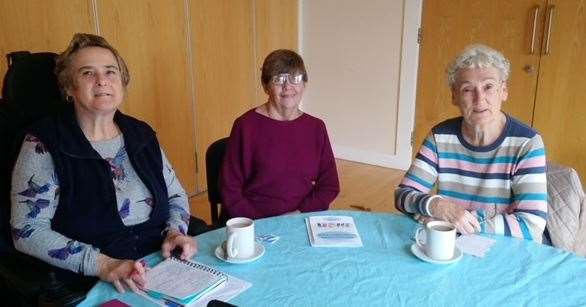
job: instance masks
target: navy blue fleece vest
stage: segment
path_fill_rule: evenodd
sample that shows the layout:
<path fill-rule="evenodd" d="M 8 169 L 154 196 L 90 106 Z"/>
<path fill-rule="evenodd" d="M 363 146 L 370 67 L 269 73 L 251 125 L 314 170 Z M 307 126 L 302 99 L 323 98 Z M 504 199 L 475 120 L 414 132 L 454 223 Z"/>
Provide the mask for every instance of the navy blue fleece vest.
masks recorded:
<path fill-rule="evenodd" d="M 155 133 L 146 123 L 125 115 L 118 111 L 113 118 L 123 134 L 126 148 L 130 162 L 141 179 L 152 194 L 154 203 L 149 220 L 140 224 L 129 226 L 124 225 L 118 212 L 114 185 L 109 164 L 93 148 L 80 128 L 71 104 L 59 116 L 42 121 L 31 129 L 30 133 L 38 137 L 46 146 L 52 157 L 60 185 L 59 204 L 51 223 L 52 229 L 70 238 L 96 246 L 105 254 L 111 257 L 122 259 L 137 259 L 159 249 L 162 242 L 162 234 L 169 216 L 168 194 L 162 171 L 162 160 L 161 151 Z"/>

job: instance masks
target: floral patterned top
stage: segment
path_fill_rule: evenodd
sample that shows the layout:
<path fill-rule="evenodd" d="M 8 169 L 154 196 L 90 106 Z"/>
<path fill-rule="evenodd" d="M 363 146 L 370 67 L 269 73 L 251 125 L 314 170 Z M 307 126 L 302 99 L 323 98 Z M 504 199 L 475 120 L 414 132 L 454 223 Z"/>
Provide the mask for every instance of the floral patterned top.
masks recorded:
<path fill-rule="evenodd" d="M 51 222 L 59 203 L 59 181 L 55 172 L 52 158 L 40 141 L 32 135 L 27 135 L 22 145 L 13 173 L 11 196 L 12 207 L 11 214 L 11 227 L 14 244 L 18 250 L 41 259 L 55 266 L 89 276 L 97 276 L 97 257 L 100 251 L 90 244 L 73 240 L 51 229 Z M 91 143 L 92 147 L 110 164 L 112 179 L 116 192 L 117 206 L 120 217 L 125 225 L 133 225 L 141 223 L 149 219 L 153 204 L 152 195 L 136 173 L 128 158 L 125 148 L 123 134 L 113 139 Z M 164 152 L 162 152 L 163 164 L 163 175 L 168 189 L 170 214 L 166 230 L 177 230 L 186 235 L 190 217 L 188 198 Z"/>

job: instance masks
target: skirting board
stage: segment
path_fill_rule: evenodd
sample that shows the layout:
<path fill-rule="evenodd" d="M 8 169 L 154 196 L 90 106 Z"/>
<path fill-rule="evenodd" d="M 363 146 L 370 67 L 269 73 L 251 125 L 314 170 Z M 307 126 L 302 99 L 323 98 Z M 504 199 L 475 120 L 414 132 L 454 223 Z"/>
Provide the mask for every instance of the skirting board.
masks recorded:
<path fill-rule="evenodd" d="M 404 170 L 408 169 L 411 163 L 411 156 L 403 157 L 396 155 L 383 154 L 376 152 L 368 151 L 332 144 L 332 148 L 334 153 L 335 158 L 374 165 L 389 168 Z"/>

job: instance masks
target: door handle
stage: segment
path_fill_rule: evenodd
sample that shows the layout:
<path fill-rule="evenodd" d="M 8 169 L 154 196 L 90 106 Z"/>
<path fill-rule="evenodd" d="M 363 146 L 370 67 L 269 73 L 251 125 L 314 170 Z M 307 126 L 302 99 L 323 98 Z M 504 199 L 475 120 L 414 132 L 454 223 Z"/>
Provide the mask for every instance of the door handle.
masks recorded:
<path fill-rule="evenodd" d="M 537 23 L 539 11 L 539 6 L 538 6 L 534 8 L 533 20 L 532 31 L 531 41 L 529 54 L 534 54 L 535 52 L 535 40 L 537 27 Z"/>
<path fill-rule="evenodd" d="M 552 28 L 552 24 L 554 13 L 555 6 L 554 5 L 550 5 L 548 9 L 548 24 L 546 37 L 545 50 L 544 54 L 547 55 L 551 54 L 550 53 L 550 41 Z"/>

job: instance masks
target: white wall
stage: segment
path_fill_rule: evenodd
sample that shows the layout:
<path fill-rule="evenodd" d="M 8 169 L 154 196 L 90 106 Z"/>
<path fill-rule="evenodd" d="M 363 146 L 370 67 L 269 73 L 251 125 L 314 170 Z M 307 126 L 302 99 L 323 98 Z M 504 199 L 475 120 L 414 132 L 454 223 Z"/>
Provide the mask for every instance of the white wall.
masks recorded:
<path fill-rule="evenodd" d="M 410 140 L 414 114 L 418 46 L 416 40 L 420 20 L 421 0 L 302 0 L 300 12 L 300 48 L 308 70 L 309 80 L 303 103 L 303 110 L 322 119 L 326 122 L 336 157 L 361 162 L 406 170 L 412 158 Z"/>

